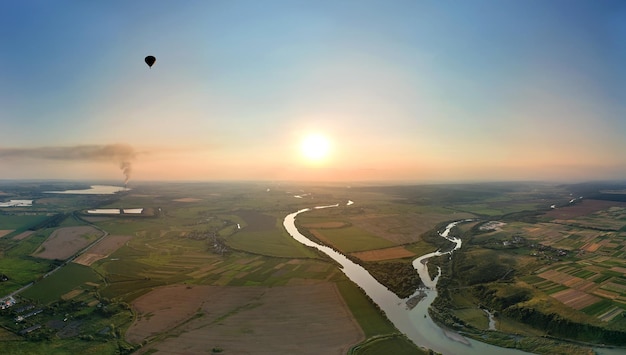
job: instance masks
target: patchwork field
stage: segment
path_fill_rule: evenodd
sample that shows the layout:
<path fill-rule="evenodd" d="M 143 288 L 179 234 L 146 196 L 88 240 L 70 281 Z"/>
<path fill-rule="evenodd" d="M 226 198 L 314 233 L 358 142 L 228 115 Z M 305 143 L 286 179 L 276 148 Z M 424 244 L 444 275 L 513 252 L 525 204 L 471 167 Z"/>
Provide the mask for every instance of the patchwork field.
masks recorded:
<path fill-rule="evenodd" d="M 222 349 L 225 353 L 246 354 L 258 353 L 327 354 L 345 354 L 350 347 L 365 339 L 364 334 L 352 316 L 335 285 L 331 283 L 318 283 L 304 286 L 272 287 L 248 287 L 176 286 L 160 288 L 136 300 L 132 305 L 139 315 L 126 334 L 128 341 L 138 343 L 147 339 L 154 341 L 140 349 L 139 354 L 156 352 L 171 353 L 203 353 L 210 349 Z"/>
<path fill-rule="evenodd" d="M 607 330 L 626 329 L 626 205 L 586 199 L 548 211 L 549 204 L 565 205 L 572 197 L 565 186 L 495 184 L 379 187 L 345 186 L 287 186 L 283 183 L 268 184 L 152 183 L 134 186 L 132 191 L 112 196 L 63 196 L 38 200 L 39 215 L 0 215 L 0 246 L 4 252 L 0 265 L 8 279 L 2 283 L 6 295 L 34 282 L 16 295 L 20 305 L 0 317 L 2 328 L 13 333 L 14 345 L 0 344 L 0 353 L 33 352 L 33 344 L 65 354 L 160 353 L 216 353 L 345 354 L 355 345 L 354 354 L 416 354 L 420 351 L 400 335 L 375 305 L 326 257 L 289 237 L 281 223 L 286 214 L 302 209 L 339 203 L 339 207 L 313 210 L 298 216 L 296 223 L 301 230 L 364 262 L 364 268 L 395 277 L 380 280 L 388 287 L 402 285 L 414 292 L 412 258 L 441 248 L 434 231 L 448 221 L 477 217 L 474 222 L 461 225 L 453 231 L 464 239 L 463 247 L 450 258 L 433 258 L 431 272 L 441 266 L 440 297 L 449 290 L 452 297 L 441 304 L 456 318 L 436 320 L 467 333 L 478 331 L 477 340 L 491 342 L 490 334 L 498 334 L 504 345 L 520 347 L 537 340 L 524 337 L 550 335 L 553 342 L 568 335 L 552 333 L 569 325 L 560 318 Z M 143 218 L 85 215 L 82 210 L 144 206 L 155 213 Z M 555 314 L 558 327 L 542 329 L 524 319 L 512 318 L 515 310 L 531 317 L 542 311 L 547 324 Z M 110 234 L 69 264 L 62 262 L 101 236 L 101 229 Z M 478 305 L 493 307 L 498 331 L 487 331 L 489 317 Z M 525 350 L 533 353 L 565 353 L 544 347 Z M 24 316 L 24 321 L 16 325 L 13 312 Z M 517 305 L 506 312 L 504 306 Z"/>
<path fill-rule="evenodd" d="M 610 231 L 617 231 L 625 225 L 626 217 L 626 203 L 622 202 L 594 200 L 583 200 L 570 206 L 562 208 L 558 208 L 546 213 L 546 216 L 554 219 L 554 222 L 559 223 L 575 225 L 577 226 Z"/>
<path fill-rule="evenodd" d="M 528 283 L 569 307 L 583 312 L 605 322 L 618 321 L 617 316 L 626 310 L 626 233 L 614 231 L 626 227 L 626 214 L 622 202 L 583 200 L 570 206 L 554 209 L 544 215 L 554 219 L 550 222 L 522 225 L 505 226 L 505 232 L 523 236 L 534 243 L 535 249 L 529 253 L 545 261 L 547 265 L 536 271 L 536 276 L 522 278 Z M 545 246 L 539 249 L 538 245 Z"/>
<path fill-rule="evenodd" d="M 540 241 L 542 245 L 551 246 L 557 246 L 555 245 L 563 246 L 561 242 L 567 239 L 572 233 L 573 227 L 563 225 L 554 223 L 538 223 L 536 224 L 528 224 L 523 229 L 527 236 L 533 240 Z M 594 231 L 592 233 L 593 237 L 597 236 L 600 232 Z"/>
<path fill-rule="evenodd" d="M 140 237 L 135 237 L 107 258 L 92 264 L 100 272 L 107 275 L 108 285 L 101 290 L 103 297 L 118 297 L 128 302 L 145 293 L 154 287 L 167 284 L 180 283 L 228 286 L 254 286 L 258 285 L 277 286 L 308 283 L 312 280 L 327 280 L 340 272 L 332 264 L 319 259 L 307 258 L 297 259 L 277 258 L 231 251 L 224 255 L 206 253 L 206 242 L 179 238 L 160 238 L 147 243 Z"/>
<path fill-rule="evenodd" d="M 601 301 L 601 298 L 593 296 L 589 294 L 576 289 L 567 289 L 553 294 L 551 296 L 560 301 L 566 305 L 575 309 L 580 310 L 598 302 Z"/>
<path fill-rule="evenodd" d="M 70 257 L 88 245 L 102 235 L 102 232 L 90 226 L 80 226 L 76 227 L 67 227 L 56 229 L 33 255 L 40 258 L 64 260 Z"/>

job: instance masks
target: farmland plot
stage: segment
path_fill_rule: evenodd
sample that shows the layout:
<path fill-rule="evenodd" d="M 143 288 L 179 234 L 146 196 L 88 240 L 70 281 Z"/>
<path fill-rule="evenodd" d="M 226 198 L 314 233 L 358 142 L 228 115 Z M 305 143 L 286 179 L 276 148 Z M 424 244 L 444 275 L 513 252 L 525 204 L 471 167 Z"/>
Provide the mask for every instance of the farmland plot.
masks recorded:
<path fill-rule="evenodd" d="M 609 210 L 615 207 L 624 207 L 626 204 L 622 202 L 583 199 L 581 202 L 564 207 L 551 210 L 544 215 L 556 219 L 570 219 L 588 215 L 604 210 Z"/>
<path fill-rule="evenodd" d="M 581 202 L 567 207 L 555 209 L 545 214 L 548 217 L 553 218 L 556 222 L 568 224 L 574 224 L 579 226 L 603 229 L 617 230 L 626 225 L 626 203 L 621 202 L 594 200 L 584 200 Z"/>
<path fill-rule="evenodd" d="M 100 231 L 90 226 L 78 226 L 74 227 L 66 227 L 55 230 L 50 236 L 33 255 L 40 258 L 49 259 L 55 259 L 64 260 L 70 257 L 94 241 L 101 235 Z"/>
<path fill-rule="evenodd" d="M 397 246 L 399 247 L 386 248 L 352 253 L 351 255 L 356 257 L 364 261 L 377 261 L 390 260 L 410 257 L 414 257 L 416 254 L 404 248 L 405 247 Z"/>
<path fill-rule="evenodd" d="M 33 231 L 25 231 L 17 235 L 12 238 L 14 240 L 21 240 L 26 238 L 35 232 Z"/>
<path fill-rule="evenodd" d="M 321 230 L 317 229 L 310 230 L 311 233 L 317 238 L 325 243 L 345 252 L 352 252 L 394 247 L 395 244 L 386 239 L 371 234 L 357 227 L 352 226 L 352 227 L 333 229 L 325 229 Z"/>
<path fill-rule="evenodd" d="M 411 243 L 421 240 L 420 236 L 424 233 L 430 230 L 439 223 L 452 220 L 462 219 L 476 217 L 468 213 L 441 214 L 435 213 L 404 213 L 406 214 L 388 215 L 369 215 L 350 218 L 350 221 L 356 226 L 368 232 L 397 244 Z"/>
<path fill-rule="evenodd" d="M 160 288 L 136 300 L 133 304 L 139 315 L 136 322 L 130 327 L 126 335 L 128 341 L 136 343 L 156 336 L 154 344 L 143 347 L 138 353 L 162 352 L 167 353 L 202 353 L 213 348 L 221 348 L 227 353 L 248 354 L 262 352 L 267 353 L 317 354 L 345 354 L 349 348 L 364 339 L 364 334 L 352 316 L 334 284 L 322 282 L 304 286 L 268 287 L 252 287 L 176 286 Z"/>
<path fill-rule="evenodd" d="M 123 245 L 133 237 L 129 236 L 123 236 L 118 235 L 114 236 L 109 236 L 105 238 L 100 242 L 78 257 L 74 262 L 84 265 L 89 266 L 98 260 L 104 259 Z"/>

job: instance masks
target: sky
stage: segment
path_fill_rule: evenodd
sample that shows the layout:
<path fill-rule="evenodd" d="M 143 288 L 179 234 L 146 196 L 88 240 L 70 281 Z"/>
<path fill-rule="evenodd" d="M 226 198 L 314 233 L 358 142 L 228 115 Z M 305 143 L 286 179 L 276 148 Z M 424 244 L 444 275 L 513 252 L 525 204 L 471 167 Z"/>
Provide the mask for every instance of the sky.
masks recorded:
<path fill-rule="evenodd" d="M 0 179 L 77 179 L 221 181 L 225 180 L 431 182 L 524 180 L 569 181 L 626 179 L 626 1 L 535 0 L 449 1 L 353 0 L 347 1 L 255 0 L 144 1 L 20 0 L 0 3 Z M 302 144 L 315 134 L 325 145 L 303 153 Z M 157 57 L 152 69 L 143 62 L 146 55 Z"/>

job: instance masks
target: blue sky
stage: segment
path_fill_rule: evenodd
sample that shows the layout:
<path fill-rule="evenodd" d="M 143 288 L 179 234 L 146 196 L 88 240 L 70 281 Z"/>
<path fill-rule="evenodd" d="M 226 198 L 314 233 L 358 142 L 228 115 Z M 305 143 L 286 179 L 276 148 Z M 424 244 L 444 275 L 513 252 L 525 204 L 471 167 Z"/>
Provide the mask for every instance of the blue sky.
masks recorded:
<path fill-rule="evenodd" d="M 626 10 L 624 1 L 359 1 L 62 1 L 6 1 L 0 4 L 0 162 L 0 178 L 120 178 L 119 160 L 132 161 L 134 178 L 160 180 L 284 179 L 434 181 L 483 180 L 575 180 L 626 177 Z M 332 146 L 325 161 L 307 162 L 298 151 L 299 142 L 312 132 L 326 136 Z M 125 147 L 109 159 L 71 153 L 86 147 Z M 155 55 L 158 61 L 151 70 L 142 62 L 146 55 Z M 48 148 L 59 148 L 55 157 L 40 154 Z"/>

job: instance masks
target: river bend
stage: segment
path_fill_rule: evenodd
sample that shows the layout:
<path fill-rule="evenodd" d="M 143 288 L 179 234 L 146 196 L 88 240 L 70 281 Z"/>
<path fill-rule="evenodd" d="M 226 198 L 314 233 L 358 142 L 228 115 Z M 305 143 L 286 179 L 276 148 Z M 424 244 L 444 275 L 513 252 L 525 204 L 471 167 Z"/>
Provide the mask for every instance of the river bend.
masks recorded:
<path fill-rule="evenodd" d="M 438 251 L 424 255 L 414 260 L 413 264 L 426 286 L 426 290 L 416 290 L 416 294 L 422 292 L 427 295 L 412 309 L 406 305 L 410 297 L 403 300 L 377 281 L 366 269 L 350 260 L 344 255 L 329 247 L 315 243 L 300 233 L 295 226 L 296 215 L 312 210 L 308 208 L 290 214 L 285 217 L 283 224 L 285 228 L 292 237 L 302 244 L 318 249 L 330 257 L 341 265 L 341 269 L 347 277 L 363 289 L 366 294 L 377 304 L 399 331 L 403 333 L 417 345 L 444 354 L 454 355 L 458 354 L 495 355 L 519 355 L 528 353 L 515 349 L 503 348 L 466 338 L 452 331 L 443 329 L 434 322 L 428 314 L 428 309 L 437 295 L 436 288 L 438 276 L 431 280 L 427 267 L 427 259 L 443 255 L 450 255 L 461 247 L 462 243 L 461 239 L 449 236 L 450 231 L 455 225 L 465 221 L 457 221 L 449 224 L 440 235 L 456 244 L 455 248 L 447 253 Z M 319 206 L 314 209 L 338 207 L 338 205 Z M 347 205 L 354 204 L 350 200 Z"/>

